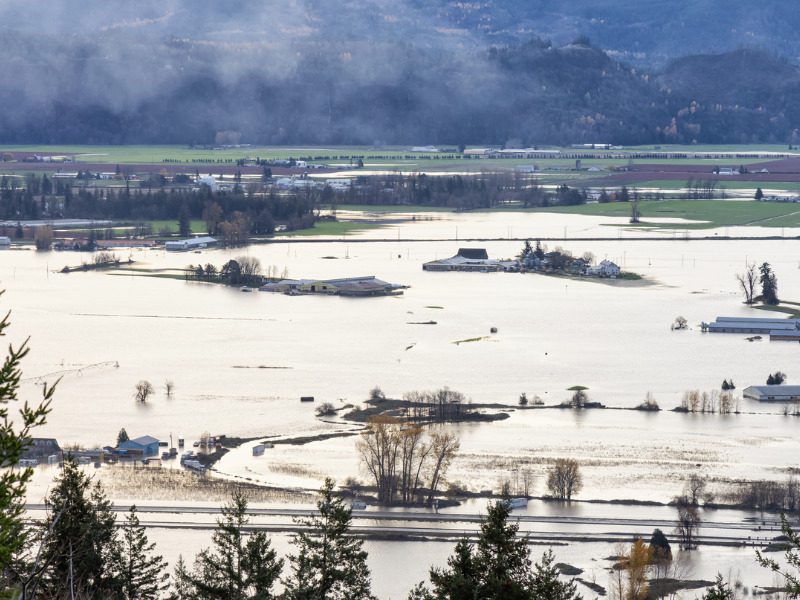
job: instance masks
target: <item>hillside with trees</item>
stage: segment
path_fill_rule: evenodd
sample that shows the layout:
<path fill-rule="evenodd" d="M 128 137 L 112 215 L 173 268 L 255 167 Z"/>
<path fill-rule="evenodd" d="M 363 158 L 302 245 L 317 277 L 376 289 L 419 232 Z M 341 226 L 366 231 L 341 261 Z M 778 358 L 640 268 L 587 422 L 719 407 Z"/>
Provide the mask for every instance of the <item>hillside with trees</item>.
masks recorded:
<path fill-rule="evenodd" d="M 447 144 L 692 143 L 793 142 L 800 117 L 798 94 L 800 45 L 793 36 L 799 17 L 774 0 L 767 0 L 756 7 L 724 7 L 711 2 L 573 2 L 501 0 L 479 3 L 402 1 L 398 3 L 304 0 L 276 13 L 255 0 L 242 0 L 232 12 L 211 3 L 174 2 L 169 10 L 155 0 L 128 5 L 90 0 L 80 13 L 58 10 L 59 2 L 42 7 L 53 18 L 33 21 L 17 0 L 0 7 L 0 38 L 7 53 L 0 68 L 0 100 L 6 108 L 0 116 L 0 143 L 161 144 Z M 743 46 L 769 48 L 769 52 L 738 49 Z"/>

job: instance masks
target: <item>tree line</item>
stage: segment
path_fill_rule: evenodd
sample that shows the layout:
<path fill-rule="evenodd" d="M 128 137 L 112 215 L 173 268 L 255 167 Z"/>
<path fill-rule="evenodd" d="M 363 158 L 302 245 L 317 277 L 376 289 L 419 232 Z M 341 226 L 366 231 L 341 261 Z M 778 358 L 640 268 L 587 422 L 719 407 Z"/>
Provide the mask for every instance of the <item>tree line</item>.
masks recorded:
<path fill-rule="evenodd" d="M 189 220 L 204 220 L 211 235 L 219 233 L 224 221 L 232 223 L 243 216 L 248 222 L 248 234 L 271 234 L 277 222 L 286 224 L 288 229 L 306 226 L 313 221 L 314 213 L 319 204 L 321 191 L 312 189 L 299 191 L 259 193 L 239 187 L 231 191 L 213 191 L 207 186 L 201 186 L 197 189 L 173 188 L 139 189 L 74 189 L 72 185 L 56 181 L 55 185 L 44 175 L 40 178 L 33 176 L 26 178 L 26 187 L 17 187 L 4 176 L 0 181 L 0 220 L 31 220 L 43 218 L 73 218 L 122 221 L 169 220 L 179 221 L 184 235 L 189 234 Z"/>

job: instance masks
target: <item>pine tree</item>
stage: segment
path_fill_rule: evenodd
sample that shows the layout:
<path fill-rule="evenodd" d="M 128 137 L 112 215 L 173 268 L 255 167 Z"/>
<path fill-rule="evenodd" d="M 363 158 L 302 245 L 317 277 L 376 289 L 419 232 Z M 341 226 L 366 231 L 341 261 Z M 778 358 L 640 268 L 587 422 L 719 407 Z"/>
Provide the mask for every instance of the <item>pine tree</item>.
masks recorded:
<path fill-rule="evenodd" d="M 783 564 L 774 559 L 764 556 L 761 551 L 757 551 L 757 560 L 759 564 L 780 576 L 784 582 L 784 592 L 788 598 L 800 598 L 800 534 L 791 527 L 785 514 L 781 514 L 782 532 L 787 541 Z M 715 597 L 708 600 L 717 600 Z"/>
<path fill-rule="evenodd" d="M 125 523 L 121 529 L 121 539 L 114 558 L 114 571 L 122 600 L 157 600 L 168 587 L 169 576 L 165 571 L 167 564 L 162 556 L 154 554 L 155 543 L 149 542 L 144 528 L 140 524 L 134 504 L 127 515 Z"/>
<path fill-rule="evenodd" d="M 735 596 L 733 591 L 727 583 L 723 579 L 722 575 L 718 573 L 714 586 L 708 589 L 702 597 L 702 600 L 733 600 Z"/>
<path fill-rule="evenodd" d="M 370 571 L 366 563 L 367 552 L 363 550 L 363 542 L 350 535 L 351 510 L 346 507 L 341 499 L 333 496 L 334 481 L 326 479 L 317 505 L 319 514 L 307 519 L 298 520 L 308 529 L 295 535 L 293 542 L 299 552 L 289 558 L 292 565 L 292 574 L 286 582 L 286 598 L 290 600 L 372 600 Z"/>
<path fill-rule="evenodd" d="M 24 497 L 27 484 L 34 473 L 32 469 L 11 469 L 17 466 L 30 440 L 33 429 L 44 424 L 55 388 L 44 386 L 42 401 L 37 405 L 23 404 L 16 413 L 9 409 L 9 405 L 15 405 L 19 401 L 18 394 L 21 376 L 20 363 L 29 351 L 27 340 L 17 348 L 10 347 L 0 370 L 0 578 L 5 571 L 14 554 L 26 545 L 26 534 L 23 528 Z M 0 336 L 5 335 L 5 330 L 10 326 L 9 313 L 0 320 Z M 0 591 L 2 588 L 2 579 L 0 579 Z"/>
<path fill-rule="evenodd" d="M 500 501 L 489 506 L 487 517 L 482 521 L 480 537 L 475 547 L 464 539 L 458 543 L 446 569 L 431 568 L 430 573 L 432 592 L 421 583 L 414 588 L 409 596 L 409 600 L 473 600 L 477 598 L 485 600 L 580 600 L 575 583 L 560 581 L 558 570 L 553 565 L 554 558 L 551 551 L 545 552 L 541 562 L 532 567 L 526 539 L 518 536 L 518 524 L 508 522 L 510 511 L 507 503 Z"/>
<path fill-rule="evenodd" d="M 113 558 L 117 552 L 118 543 L 116 538 L 115 519 L 110 503 L 99 484 L 91 485 L 91 478 L 82 472 L 73 459 L 68 458 L 64 463 L 62 472 L 47 500 L 48 516 L 44 524 L 41 563 L 49 565 L 42 582 L 43 592 L 59 596 L 66 591 L 79 596 L 90 589 L 95 598 L 113 596 L 119 589 L 113 573 Z"/>
<path fill-rule="evenodd" d="M 530 582 L 531 564 L 526 539 L 517 536 L 519 525 L 515 523 L 509 523 L 510 508 L 507 502 L 499 501 L 489 506 L 488 513 L 481 525 L 481 533 L 476 549 L 475 563 L 477 572 L 481 574 L 481 581 L 479 597 L 486 598 L 506 599 L 510 600 L 528 598 L 528 590 Z"/>
<path fill-rule="evenodd" d="M 543 554 L 541 562 L 536 564 L 531 583 L 530 598 L 538 600 L 581 600 L 581 596 L 577 593 L 575 581 L 564 582 L 559 579 L 559 573 L 557 568 L 553 565 L 554 559 L 552 551 L 548 550 Z"/>
<path fill-rule="evenodd" d="M 191 227 L 190 214 L 188 206 L 185 201 L 181 206 L 179 212 L 178 218 L 179 224 L 179 235 L 182 237 L 188 237 L 191 233 Z"/>
<path fill-rule="evenodd" d="M 222 508 L 222 516 L 212 537 L 213 547 L 202 551 L 196 558 L 194 568 L 191 573 L 184 568 L 176 568 L 176 585 L 192 591 L 186 597 L 207 600 L 268 600 L 277 597 L 272 591 L 272 587 L 279 577 L 283 564 L 264 533 L 260 532 L 247 536 L 244 530 L 249 521 L 246 515 L 248 502 L 244 493 L 236 490 L 230 502 Z"/>
<path fill-rule="evenodd" d="M 777 305 L 779 301 L 777 293 L 778 289 L 777 278 L 768 262 L 764 262 L 759 268 L 760 272 L 760 276 L 759 280 L 762 287 L 762 296 L 764 304 L 773 305 Z"/>
<path fill-rule="evenodd" d="M 430 578 L 435 598 L 445 598 L 456 600 L 474 598 L 474 591 L 478 589 L 481 575 L 477 570 L 473 546 L 466 539 L 457 543 L 453 554 L 448 560 L 448 569 L 430 568 Z"/>

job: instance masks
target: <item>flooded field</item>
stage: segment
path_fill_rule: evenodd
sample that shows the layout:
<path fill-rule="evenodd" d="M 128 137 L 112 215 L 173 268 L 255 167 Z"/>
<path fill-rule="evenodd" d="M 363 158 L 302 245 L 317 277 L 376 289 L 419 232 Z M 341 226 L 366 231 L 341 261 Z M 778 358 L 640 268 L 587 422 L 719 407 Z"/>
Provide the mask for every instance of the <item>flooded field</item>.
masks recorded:
<path fill-rule="evenodd" d="M 298 402 L 300 396 L 312 395 L 319 402 L 362 404 L 376 384 L 390 397 L 449 385 L 475 401 L 508 404 L 511 417 L 501 422 L 446 426 L 460 434 L 461 450 L 448 478 L 472 490 L 496 489 L 523 464 L 535 472 L 534 495 L 544 494 L 544 471 L 553 459 L 567 455 L 580 461 L 586 482 L 580 498 L 669 501 L 690 473 L 706 474 L 720 491 L 731 480 L 760 478 L 785 480 L 800 455 L 799 418 L 783 416 L 783 407 L 741 400 L 738 415 L 673 413 L 686 389 L 717 390 L 723 379 L 733 379 L 738 389 L 763 383 L 768 373 L 783 370 L 793 384 L 800 344 L 746 340 L 743 336 L 700 333 L 699 323 L 723 315 L 770 316 L 743 306 L 734 277 L 749 262 L 770 262 L 777 274 L 781 298 L 800 302 L 800 261 L 794 240 L 688 241 L 680 229 L 658 233 L 662 241 L 636 240 L 649 232 L 607 226 L 609 218 L 517 213 L 423 213 L 410 220 L 363 232 L 350 242 L 294 242 L 183 254 L 144 250 L 131 253 L 139 268 L 182 268 L 193 262 L 221 264 L 244 253 L 294 277 L 327 278 L 375 274 L 383 280 L 412 286 L 401 296 L 364 299 L 243 293 L 236 289 L 127 272 L 58 274 L 57 269 L 89 259 L 84 254 L 7 251 L 0 254 L 0 286 L 6 289 L 3 306 L 13 308 L 12 342 L 30 335 L 32 350 L 24 362 L 26 396 L 35 396 L 40 379 L 62 377 L 53 411 L 40 435 L 56 437 L 61 444 L 112 445 L 121 426 L 131 434 L 196 439 L 204 432 L 251 437 L 304 435 L 358 429 L 335 418 L 324 421 L 314 416 L 314 404 Z M 568 237 L 558 244 L 578 255 L 588 250 L 646 278 L 641 282 L 602 283 L 536 275 L 422 272 L 421 263 L 455 254 L 459 246 L 485 247 L 493 258 L 513 257 L 521 249 L 518 241 L 470 242 L 466 238 L 557 237 Z M 305 490 L 315 490 L 324 476 L 361 478 L 351 436 L 293 446 L 277 446 L 254 459 L 247 444 L 218 463 L 219 475 Z M 444 561 L 453 544 L 432 542 L 420 545 L 419 562 L 406 574 L 385 580 L 380 597 L 401 597 L 433 561 Z M 587 385 L 590 398 L 609 406 L 607 410 L 515 409 L 521 392 L 553 405 L 569 398 L 568 387 Z M 370 541 L 376 582 L 403 544 Z M 590 563 L 608 553 L 577 544 L 561 560 Z M 133 401 L 134 385 L 141 379 L 152 380 L 157 392 L 144 406 Z M 655 414 L 628 410 L 641 402 L 650 391 L 664 411 Z M 726 564 L 750 563 L 750 550 L 721 549 Z M 701 235 L 774 235 L 774 230 L 731 228 Z M 709 558 L 718 550 L 702 550 L 696 557 L 702 577 L 714 579 Z M 678 314 L 689 320 L 689 331 L 669 331 Z M 447 239 L 448 241 L 363 242 L 359 239 Z M 176 384 L 173 398 L 163 392 L 167 378 Z M 577 236 L 612 238 L 605 241 L 572 241 Z M 41 496 L 47 484 L 40 482 L 31 491 Z"/>

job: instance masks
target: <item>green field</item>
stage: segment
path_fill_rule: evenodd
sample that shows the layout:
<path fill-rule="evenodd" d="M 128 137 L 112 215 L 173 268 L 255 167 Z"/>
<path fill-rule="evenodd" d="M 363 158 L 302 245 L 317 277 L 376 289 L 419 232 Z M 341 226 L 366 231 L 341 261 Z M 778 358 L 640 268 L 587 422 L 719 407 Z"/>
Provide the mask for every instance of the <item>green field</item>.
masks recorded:
<path fill-rule="evenodd" d="M 328 147 L 280 146 L 256 146 L 244 148 L 214 149 L 191 148 L 179 145 L 148 146 L 144 145 L 112 146 L 54 145 L 0 145 L 0 153 L 9 152 L 52 153 L 76 156 L 78 163 L 101 163 L 111 165 L 137 163 L 161 164 L 166 159 L 193 166 L 192 161 L 201 161 L 213 164 L 217 162 L 226 163 L 246 158 L 279 159 L 322 156 L 331 157 L 317 162 L 340 166 L 349 166 L 349 160 L 336 158 L 342 156 L 364 156 L 365 168 L 379 168 L 391 170 L 453 170 L 462 169 L 477 170 L 495 167 L 511 167 L 534 162 L 544 169 L 574 167 L 574 159 L 435 159 L 436 154 L 412 153 L 409 147 L 332 146 Z M 787 152 L 786 146 L 759 146 L 745 147 L 723 146 L 664 146 L 663 151 L 764 151 Z M 705 162 L 718 165 L 754 164 L 760 160 L 731 158 L 715 160 L 679 159 L 668 161 L 676 164 Z M 605 168 L 628 164 L 628 158 L 615 160 L 582 159 L 583 167 L 597 166 Z M 621 152 L 656 151 L 653 147 L 627 147 Z M 639 159 L 644 162 L 662 162 L 657 159 Z M 562 152 L 575 153 L 575 149 L 561 148 Z M 25 163 L 15 163 L 23 170 Z M 54 162 L 53 169 L 57 170 L 60 165 Z M 406 159 L 409 155 L 414 155 L 414 159 Z"/>
<path fill-rule="evenodd" d="M 726 200 L 667 200 L 656 202 L 639 202 L 642 221 L 638 226 L 674 229 L 701 229 L 734 226 L 800 227 L 800 205 L 792 203 L 782 203 Z M 528 209 L 537 212 L 543 212 L 597 216 L 621 217 L 626 218 L 630 216 L 631 207 L 629 203 L 604 203 L 564 207 L 555 207 Z M 695 223 L 668 224 L 664 223 L 647 223 L 648 218 L 686 219 L 699 222 Z"/>
<path fill-rule="evenodd" d="M 153 234 L 158 235 L 163 233 L 176 234 L 179 232 L 179 224 L 177 220 L 154 220 L 149 221 Z M 207 234 L 207 226 L 205 221 L 201 220 L 190 220 L 190 229 L 192 234 Z"/>
<path fill-rule="evenodd" d="M 361 231 L 381 227 L 382 225 L 375 223 L 369 223 L 353 221 L 318 221 L 312 228 L 283 232 L 276 232 L 275 237 L 327 236 L 346 236 Z"/>

